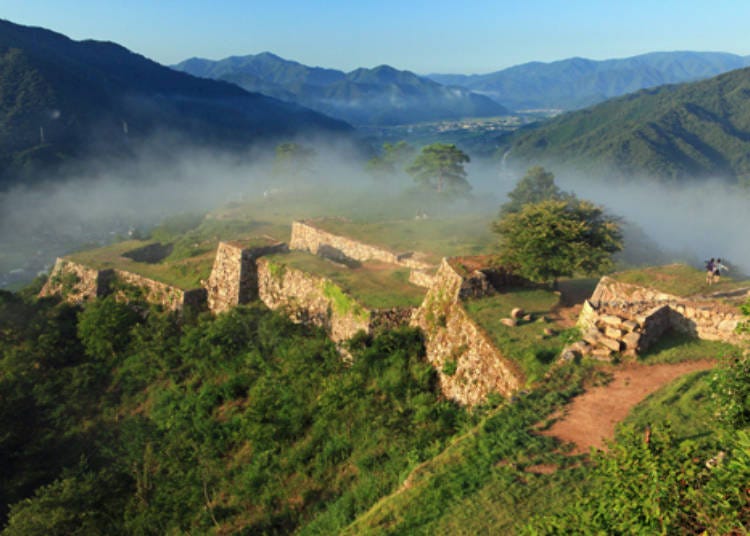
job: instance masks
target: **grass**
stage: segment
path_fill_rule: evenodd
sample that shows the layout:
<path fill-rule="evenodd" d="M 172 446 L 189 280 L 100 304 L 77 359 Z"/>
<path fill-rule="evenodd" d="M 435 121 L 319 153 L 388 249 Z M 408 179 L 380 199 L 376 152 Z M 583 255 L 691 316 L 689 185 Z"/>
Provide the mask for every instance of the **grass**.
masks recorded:
<path fill-rule="evenodd" d="M 482 215 L 456 216 L 450 218 L 418 220 L 411 219 L 371 222 L 361 220 L 347 221 L 339 219 L 325 219 L 312 223 L 317 227 L 334 234 L 341 235 L 363 242 L 384 247 L 396 253 L 415 251 L 424 253 L 424 261 L 437 264 L 444 256 L 457 256 L 487 254 L 493 252 L 496 238 L 490 229 L 491 217 Z"/>
<path fill-rule="evenodd" d="M 491 338 L 499 350 L 507 357 L 515 361 L 522 369 L 529 383 L 541 378 L 565 344 L 564 337 L 558 336 L 544 336 L 544 329 L 552 327 L 548 322 L 540 321 L 541 317 L 549 314 L 559 301 L 559 295 L 549 290 L 537 289 L 514 288 L 492 296 L 465 302 L 464 307 L 471 318 L 480 325 Z M 515 327 L 504 326 L 499 320 L 510 316 L 512 308 L 520 307 L 534 318 L 529 322 L 522 321 Z"/>
<path fill-rule="evenodd" d="M 639 357 L 639 361 L 650 364 L 665 363 L 675 363 L 685 361 L 705 359 L 715 359 L 740 353 L 740 348 L 726 342 L 702 340 L 671 330 L 660 337 L 658 341 Z"/>
<path fill-rule="evenodd" d="M 574 468 L 575 460 L 567 458 L 558 451 L 554 439 L 536 433 L 535 426 L 555 409 L 559 409 L 572 396 L 580 392 L 581 381 L 595 373 L 593 367 L 567 367 L 554 370 L 550 378 L 544 380 L 539 390 L 512 403 L 490 411 L 480 423 L 454 439 L 441 453 L 414 468 L 402 486 L 378 502 L 367 512 L 357 518 L 342 534 L 468 534 L 516 534 L 527 521 L 540 513 L 564 509 L 573 495 L 573 490 L 585 483 L 586 466 Z M 535 474 L 526 470 L 541 464 L 564 468 L 552 474 Z"/>
<path fill-rule="evenodd" d="M 750 285 L 750 281 L 745 280 L 737 281 L 727 277 L 723 277 L 720 283 L 710 286 L 706 284 L 706 272 L 684 264 L 671 264 L 669 265 L 650 267 L 614 273 L 610 276 L 620 282 L 653 288 L 662 292 L 682 297 L 706 293 L 724 292 Z"/>
<path fill-rule="evenodd" d="M 80 252 L 67 256 L 71 261 L 82 264 L 95 269 L 118 269 L 127 271 L 183 289 L 200 288 L 200 281 L 209 277 L 215 254 L 213 250 L 171 262 L 166 261 L 153 264 L 134 261 L 121 255 L 129 251 L 149 244 L 151 242 L 133 241 L 126 241 L 102 248 Z"/>
<path fill-rule="evenodd" d="M 649 425 L 662 427 L 668 424 L 678 440 L 693 439 L 707 436 L 715 432 L 713 424 L 716 420 L 715 411 L 711 397 L 710 377 L 713 371 L 700 371 L 682 377 L 670 383 L 648 397 L 636 406 L 620 426 L 630 425 L 639 430 L 644 429 Z"/>
<path fill-rule="evenodd" d="M 302 271 L 329 279 L 363 306 L 372 309 L 380 309 L 396 307 L 418 306 L 422 301 L 426 291 L 408 282 L 409 270 L 381 263 L 364 263 L 354 268 L 347 268 L 317 256 L 302 252 L 291 252 L 287 254 L 279 254 L 268 257 L 273 263 L 291 267 Z"/>

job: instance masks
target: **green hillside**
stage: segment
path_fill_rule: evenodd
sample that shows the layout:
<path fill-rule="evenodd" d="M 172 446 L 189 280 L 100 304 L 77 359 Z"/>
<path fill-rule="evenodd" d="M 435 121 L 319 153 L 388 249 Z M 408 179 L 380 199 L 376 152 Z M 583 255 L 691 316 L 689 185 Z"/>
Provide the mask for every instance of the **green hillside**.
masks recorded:
<path fill-rule="evenodd" d="M 728 177 L 741 182 L 746 181 L 750 176 L 750 69 L 740 69 L 703 81 L 687 84 L 664 86 L 611 100 L 587 109 L 562 115 L 546 123 L 516 133 L 509 141 L 509 159 L 526 162 L 554 162 L 571 168 L 602 171 L 611 170 L 625 175 L 648 176 L 670 179 L 680 179 L 711 176 Z"/>
<path fill-rule="evenodd" d="M 346 132 L 350 128 L 345 124 L 300 107 L 248 92 L 230 84 L 193 77 L 162 66 L 113 43 L 92 41 L 73 41 L 62 35 L 44 29 L 27 27 L 0 20 L 0 182 L 0 187 L 10 182 L 34 177 L 34 169 L 46 169 L 79 156 L 127 155 L 156 132 L 170 132 L 192 142 L 242 148 L 257 140 L 291 135 L 308 130 Z"/>
<path fill-rule="evenodd" d="M 671 52 L 654 52 L 626 58 L 602 60 L 594 60 L 576 57 L 547 63 L 539 62 L 526 63 L 491 73 L 472 75 L 429 75 L 430 78 L 444 84 L 457 85 L 488 96 L 512 110 L 539 109 L 553 109 L 574 110 L 645 88 L 704 79 L 735 69 L 746 67 L 750 62 L 747 57 L 718 52 L 675 51 Z"/>
<path fill-rule="evenodd" d="M 427 78 L 385 65 L 370 68 L 361 68 L 348 72 L 306 66 L 266 52 L 261 54 L 227 58 L 217 61 L 194 58 L 176 64 L 175 69 L 198 76 L 231 82 L 249 90 L 299 104 L 357 125 L 392 125 L 469 117 L 485 117 L 507 114 L 507 109 L 485 96 L 459 87 L 447 87 Z"/>

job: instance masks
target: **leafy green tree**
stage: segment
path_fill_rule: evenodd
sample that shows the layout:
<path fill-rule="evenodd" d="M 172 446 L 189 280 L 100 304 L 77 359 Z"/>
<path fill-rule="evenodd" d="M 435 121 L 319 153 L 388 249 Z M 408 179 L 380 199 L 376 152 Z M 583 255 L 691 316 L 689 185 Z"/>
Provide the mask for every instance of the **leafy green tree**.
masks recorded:
<path fill-rule="evenodd" d="M 592 274 L 610 269 L 612 265 L 612 255 L 623 248 L 619 226 L 615 220 L 606 216 L 602 208 L 582 199 L 572 202 L 561 200 L 550 200 L 525 205 L 520 212 L 507 214 L 493 225 L 495 231 L 500 234 L 500 248 L 503 261 L 522 276 L 536 282 L 552 282 L 562 276 L 570 276 L 577 273 Z"/>
<path fill-rule="evenodd" d="M 402 172 L 408 163 L 414 156 L 416 152 L 415 148 L 403 140 L 394 144 L 390 143 L 384 143 L 381 154 L 372 158 L 367 162 L 365 167 L 367 171 L 374 175 L 382 176 L 395 175 Z"/>
<path fill-rule="evenodd" d="M 470 162 L 469 156 L 452 144 L 435 143 L 428 146 L 423 147 L 421 152 L 406 170 L 418 184 L 426 188 L 433 189 L 440 193 L 466 194 L 470 191 L 471 187 L 466 178 L 466 172 L 463 164 Z"/>
<path fill-rule="evenodd" d="M 317 154 L 314 149 L 294 142 L 287 142 L 277 146 L 275 150 L 275 157 L 273 167 L 273 171 L 275 175 L 290 177 L 295 177 L 312 173 L 314 161 Z"/>
<path fill-rule="evenodd" d="M 520 180 L 512 191 L 508 193 L 510 201 L 502 205 L 500 209 L 500 215 L 501 217 L 507 214 L 520 212 L 524 205 L 549 200 L 570 200 L 575 199 L 573 195 L 562 191 L 554 182 L 554 174 L 546 170 L 540 166 L 535 166 L 528 169 L 524 177 Z"/>
<path fill-rule="evenodd" d="M 139 316 L 130 306 L 116 301 L 112 295 L 91 303 L 79 314 L 78 334 L 88 354 L 96 358 L 106 361 L 115 357 L 117 353 L 124 349 L 130 339 L 130 329 L 139 321 Z"/>

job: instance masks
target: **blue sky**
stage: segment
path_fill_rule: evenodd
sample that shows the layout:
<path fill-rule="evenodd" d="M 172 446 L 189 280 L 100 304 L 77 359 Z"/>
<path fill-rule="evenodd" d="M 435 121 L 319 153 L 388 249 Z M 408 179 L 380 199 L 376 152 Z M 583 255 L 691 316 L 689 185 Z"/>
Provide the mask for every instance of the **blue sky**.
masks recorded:
<path fill-rule="evenodd" d="M 613 1 L 567 0 L 429 0 L 325 0 L 75 0 L 0 0 L 0 17 L 17 23 L 49 28 L 77 39 L 91 38 L 114 41 L 161 63 L 170 64 L 195 56 L 213 59 L 268 51 L 306 64 L 347 70 L 384 64 L 421 73 L 483 73 L 530 61 L 551 61 L 577 56 L 599 59 L 630 56 L 646 52 L 676 50 L 722 51 L 750 55 L 750 1 L 647 0 Z"/>

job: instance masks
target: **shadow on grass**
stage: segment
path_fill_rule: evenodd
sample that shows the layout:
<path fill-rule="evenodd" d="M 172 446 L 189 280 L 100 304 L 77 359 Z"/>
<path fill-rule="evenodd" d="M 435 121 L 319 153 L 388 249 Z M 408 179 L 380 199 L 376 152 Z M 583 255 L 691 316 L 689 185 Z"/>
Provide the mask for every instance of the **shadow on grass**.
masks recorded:
<path fill-rule="evenodd" d="M 740 353 L 739 349 L 735 346 L 724 342 L 702 340 L 674 330 L 669 330 L 645 352 L 639 356 L 638 361 L 646 364 L 669 363 L 705 359 L 719 359 L 723 357 Z"/>

